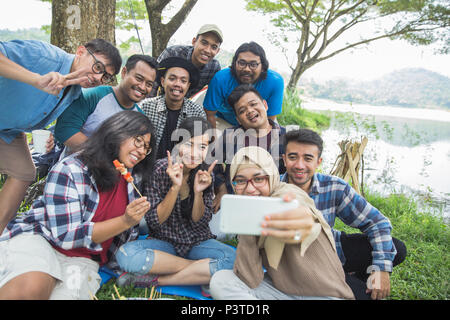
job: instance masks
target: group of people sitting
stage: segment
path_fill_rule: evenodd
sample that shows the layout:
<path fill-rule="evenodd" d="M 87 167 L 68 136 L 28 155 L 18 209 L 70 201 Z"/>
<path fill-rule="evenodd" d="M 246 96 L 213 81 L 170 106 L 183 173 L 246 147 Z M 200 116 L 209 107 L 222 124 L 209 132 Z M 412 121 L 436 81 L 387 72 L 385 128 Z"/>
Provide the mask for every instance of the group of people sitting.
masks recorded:
<path fill-rule="evenodd" d="M 263 48 L 255 42 L 244 43 L 236 51 L 230 67 L 221 70 L 216 57 L 224 36 L 216 25 L 208 24 L 201 27 L 189 46 L 170 46 L 156 59 L 146 55 L 132 55 L 123 66 L 119 51 L 110 43 L 99 38 L 79 46 L 74 56 L 44 42 L 29 40 L 0 42 L 0 96 L 3 105 L 0 117 L 0 172 L 8 176 L 0 192 L 0 299 L 90 299 L 100 288 L 99 266 L 106 266 L 116 272 L 118 286 L 199 285 L 215 299 L 384 299 L 390 293 L 390 273 L 406 256 L 405 244 L 391 236 L 392 227 L 388 219 L 341 179 L 316 172 L 322 161 L 323 141 L 317 133 L 308 129 L 286 131 L 275 119 L 281 113 L 284 85 L 282 77 L 270 68 Z M 213 223 L 220 215 L 221 198 L 226 194 L 272 197 L 279 197 L 288 202 L 298 200 L 298 208 L 268 215 L 262 223 L 261 236 L 239 235 L 236 249 L 218 240 L 223 237 Z M 56 120 L 53 136 L 48 146 L 56 156 L 48 171 L 43 195 L 36 199 L 27 212 L 17 214 L 17 210 L 36 174 L 25 133 L 47 127 Z M 333 228 L 337 217 L 362 233 L 347 234 Z M 116 159 L 132 177 L 125 180 L 114 164 Z M 206 90 L 202 106 L 195 98 Z M 119 72 L 121 77 L 120 83 L 109 87 Z M 60 144 L 61 152 L 54 152 L 54 144 Z M 143 228 L 147 237 L 138 241 Z"/>

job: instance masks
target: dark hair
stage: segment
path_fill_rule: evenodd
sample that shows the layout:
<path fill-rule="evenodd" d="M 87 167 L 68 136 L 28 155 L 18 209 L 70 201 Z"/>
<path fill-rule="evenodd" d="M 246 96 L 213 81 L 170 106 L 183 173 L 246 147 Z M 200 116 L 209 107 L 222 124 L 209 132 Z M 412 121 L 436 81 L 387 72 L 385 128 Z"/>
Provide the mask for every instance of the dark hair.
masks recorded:
<path fill-rule="evenodd" d="M 323 149 L 323 141 L 321 137 L 315 131 L 308 129 L 302 128 L 304 129 L 292 130 L 287 132 L 284 137 L 284 143 L 285 149 L 289 142 L 295 142 L 299 143 L 315 145 L 318 147 L 319 151 L 319 157 L 321 156 Z"/>
<path fill-rule="evenodd" d="M 185 142 L 187 138 L 189 139 L 193 137 L 205 134 L 205 133 L 212 132 L 212 127 L 210 123 L 205 119 L 201 117 L 190 117 L 183 120 L 177 130 L 180 132 L 179 136 L 178 143 Z M 208 170 L 208 165 L 204 161 L 194 169 L 189 172 L 189 176 L 187 182 L 189 189 L 189 195 L 188 199 L 182 209 L 182 215 L 187 219 L 189 219 L 192 213 L 193 204 L 194 196 L 194 182 L 196 173 L 200 170 Z M 203 193 L 212 192 L 213 182 L 204 191 Z M 214 136 L 209 136 L 209 145 L 214 141 Z M 190 136 L 183 135 L 181 130 L 187 130 Z"/>
<path fill-rule="evenodd" d="M 130 56 L 127 60 L 125 66 L 128 72 L 129 71 L 131 70 L 136 66 L 137 62 L 142 61 L 146 63 L 153 69 L 157 70 L 158 68 L 158 63 L 156 59 L 148 55 L 137 54 Z"/>
<path fill-rule="evenodd" d="M 105 56 L 109 60 L 115 71 L 114 75 L 119 73 L 122 63 L 122 59 L 118 50 L 114 45 L 107 41 L 103 39 L 97 38 L 87 42 L 84 46 L 95 54 L 100 54 Z"/>
<path fill-rule="evenodd" d="M 234 89 L 228 97 L 228 100 L 227 98 L 229 104 L 232 108 L 233 111 L 236 115 L 235 105 L 241 98 L 243 96 L 248 92 L 252 92 L 262 101 L 264 100 L 258 91 L 253 85 L 249 84 L 241 84 Z"/>
<path fill-rule="evenodd" d="M 260 57 L 262 66 L 262 71 L 260 76 L 259 79 L 264 80 L 267 76 L 267 72 L 269 68 L 269 63 L 266 57 L 265 51 L 264 50 L 260 45 L 255 42 L 251 42 L 242 44 L 236 51 L 231 64 L 230 69 L 232 75 L 236 78 L 237 78 L 236 68 L 236 64 L 239 54 L 245 52 L 251 52 L 256 55 Z"/>
<path fill-rule="evenodd" d="M 151 133 L 150 146 L 154 151 L 155 149 L 156 138 L 154 134 L 154 128 L 150 120 L 143 114 L 137 111 L 127 110 L 115 114 L 103 122 L 99 128 L 79 147 L 81 151 L 78 157 L 86 164 L 100 191 L 106 191 L 111 190 L 117 182 L 119 178 L 118 172 L 113 165 L 113 161 L 119 157 L 120 147 L 123 142 L 129 138 L 139 136 Z M 140 175 L 144 182 L 148 180 L 151 174 L 155 156 L 155 151 L 152 152 L 136 165 L 133 169 L 133 175 Z"/>
<path fill-rule="evenodd" d="M 189 139 L 196 136 L 202 135 L 209 132 L 208 130 L 212 131 L 212 127 L 210 123 L 205 118 L 201 117 L 188 117 L 181 122 L 179 127 L 176 132 L 177 132 L 178 139 L 177 143 L 184 142 L 186 141 L 186 138 Z M 211 144 L 214 140 L 214 136 L 211 136 L 209 142 Z M 187 131 L 188 132 L 188 136 L 182 134 Z M 182 139 L 185 138 L 185 140 Z"/>

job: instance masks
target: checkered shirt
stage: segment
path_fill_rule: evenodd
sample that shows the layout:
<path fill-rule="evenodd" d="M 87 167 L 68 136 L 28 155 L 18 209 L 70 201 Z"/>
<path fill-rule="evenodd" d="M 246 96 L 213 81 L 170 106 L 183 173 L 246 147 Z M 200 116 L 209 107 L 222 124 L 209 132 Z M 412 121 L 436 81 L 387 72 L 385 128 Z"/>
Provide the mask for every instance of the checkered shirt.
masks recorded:
<path fill-rule="evenodd" d="M 335 239 L 337 252 L 342 264 L 345 264 L 345 257 L 342 248 L 340 237 L 341 232 L 334 229 L 335 220 L 338 216 L 346 225 L 357 228 L 367 235 L 373 249 L 372 254 L 372 270 L 375 270 L 392 272 L 392 263 L 397 252 L 392 240 L 391 234 L 392 226 L 389 219 L 357 193 L 350 185 L 340 178 L 334 176 L 317 173 L 314 174 L 309 195 L 314 201 L 317 209 L 321 211 L 328 224 L 332 227 L 332 231 Z M 288 176 L 286 172 L 281 178 L 282 181 L 288 182 Z"/>
<path fill-rule="evenodd" d="M 32 233 L 41 235 L 52 245 L 67 250 L 78 248 L 86 248 L 95 252 L 102 252 L 102 245 L 92 241 L 94 222 L 91 221 L 95 213 L 100 200 L 100 196 L 93 178 L 88 172 L 88 168 L 74 154 L 57 163 L 48 174 L 43 196 L 34 201 L 30 210 L 11 221 L 0 237 L 0 241 L 7 240 L 21 233 Z M 137 225 L 116 236 L 113 241 L 108 251 L 108 267 L 117 272 L 119 268 L 114 256 L 121 245 L 127 242 L 137 239 L 139 233 Z M 128 183 L 128 193 L 129 203 L 136 198 L 133 187 Z"/>
<path fill-rule="evenodd" d="M 142 101 L 139 106 L 145 114 L 151 121 L 155 128 L 156 146 L 159 146 L 164 130 L 167 118 L 168 113 L 165 100 L 165 95 L 156 97 L 148 98 Z M 190 100 L 185 98 L 177 123 L 177 129 L 183 120 L 189 117 L 202 117 L 206 119 L 206 114 L 203 108 L 199 105 L 195 103 Z"/>
<path fill-rule="evenodd" d="M 171 243 L 179 256 L 185 257 L 194 246 L 203 241 L 216 238 L 211 232 L 209 226 L 209 222 L 212 218 L 213 210 L 213 188 L 206 189 L 203 193 L 203 200 L 205 208 L 204 214 L 200 220 L 196 222 L 183 216 L 182 214 L 180 197 L 178 196 L 172 212 L 166 221 L 160 225 L 157 212 L 157 207 L 164 199 L 172 185 L 171 179 L 166 172 L 168 165 L 168 158 L 162 158 L 155 163 L 154 170 L 150 184 L 144 187 L 142 195 L 147 196 L 151 209 L 145 214 L 145 219 L 149 228 L 151 237 Z"/>
<path fill-rule="evenodd" d="M 220 63 L 216 59 L 212 59 L 209 63 L 206 64 L 203 68 L 199 69 L 199 81 L 196 87 L 189 89 L 186 95 L 186 98 L 189 98 L 193 96 L 209 83 L 217 71 L 221 70 Z M 192 46 L 175 45 L 167 48 L 163 51 L 157 59 L 158 63 L 165 59 L 169 57 L 180 57 L 192 62 L 192 55 L 194 47 Z M 152 97 L 156 96 L 156 93 L 158 88 L 156 85 L 151 94 Z"/>

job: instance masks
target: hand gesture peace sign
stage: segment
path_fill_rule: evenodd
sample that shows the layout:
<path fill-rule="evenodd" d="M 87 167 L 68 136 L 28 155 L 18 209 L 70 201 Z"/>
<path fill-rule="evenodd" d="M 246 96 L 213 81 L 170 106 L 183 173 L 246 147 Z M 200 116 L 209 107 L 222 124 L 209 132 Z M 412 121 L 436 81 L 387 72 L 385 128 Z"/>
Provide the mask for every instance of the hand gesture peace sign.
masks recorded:
<path fill-rule="evenodd" d="M 177 163 L 173 164 L 172 158 L 170 152 L 171 151 L 167 151 L 168 161 L 168 166 L 166 172 L 168 174 L 172 181 L 173 186 L 180 188 L 182 183 L 183 175 L 183 164 L 179 163 Z"/>
<path fill-rule="evenodd" d="M 214 168 L 218 161 L 219 160 L 215 160 L 209 167 L 207 171 L 202 170 L 198 170 L 195 176 L 194 183 L 194 191 L 195 193 L 199 193 L 205 190 L 212 182 L 212 178 L 211 174 Z"/>
<path fill-rule="evenodd" d="M 87 71 L 83 69 L 67 74 L 68 75 L 63 75 L 57 72 L 51 72 L 41 76 L 36 83 L 36 87 L 41 90 L 53 95 L 58 95 L 61 90 L 65 87 L 72 85 L 76 85 L 88 80 L 88 76 L 83 76 Z"/>

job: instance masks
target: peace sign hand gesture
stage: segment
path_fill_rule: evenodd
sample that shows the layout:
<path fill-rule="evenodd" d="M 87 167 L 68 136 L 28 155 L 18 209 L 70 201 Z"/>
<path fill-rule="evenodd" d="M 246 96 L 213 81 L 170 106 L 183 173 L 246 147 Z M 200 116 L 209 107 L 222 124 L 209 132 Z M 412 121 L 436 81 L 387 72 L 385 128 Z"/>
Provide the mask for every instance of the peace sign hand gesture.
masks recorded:
<path fill-rule="evenodd" d="M 170 152 L 171 151 L 167 151 L 168 161 L 168 166 L 166 172 L 170 178 L 174 187 L 179 188 L 180 188 L 182 184 L 183 174 L 183 164 L 179 163 L 177 163 L 173 164 L 172 158 Z"/>
<path fill-rule="evenodd" d="M 198 170 L 195 176 L 194 183 L 194 192 L 197 193 L 203 192 L 212 182 L 212 175 L 211 175 L 214 168 L 218 161 L 219 160 L 215 160 L 210 166 L 207 171 L 202 170 Z"/>
<path fill-rule="evenodd" d="M 85 70 L 80 70 L 64 75 L 57 72 L 51 72 L 44 75 L 40 76 L 35 86 L 39 89 L 53 95 L 58 95 L 61 90 L 67 86 L 79 84 L 89 79 L 87 76 L 81 76 L 85 73 Z"/>

